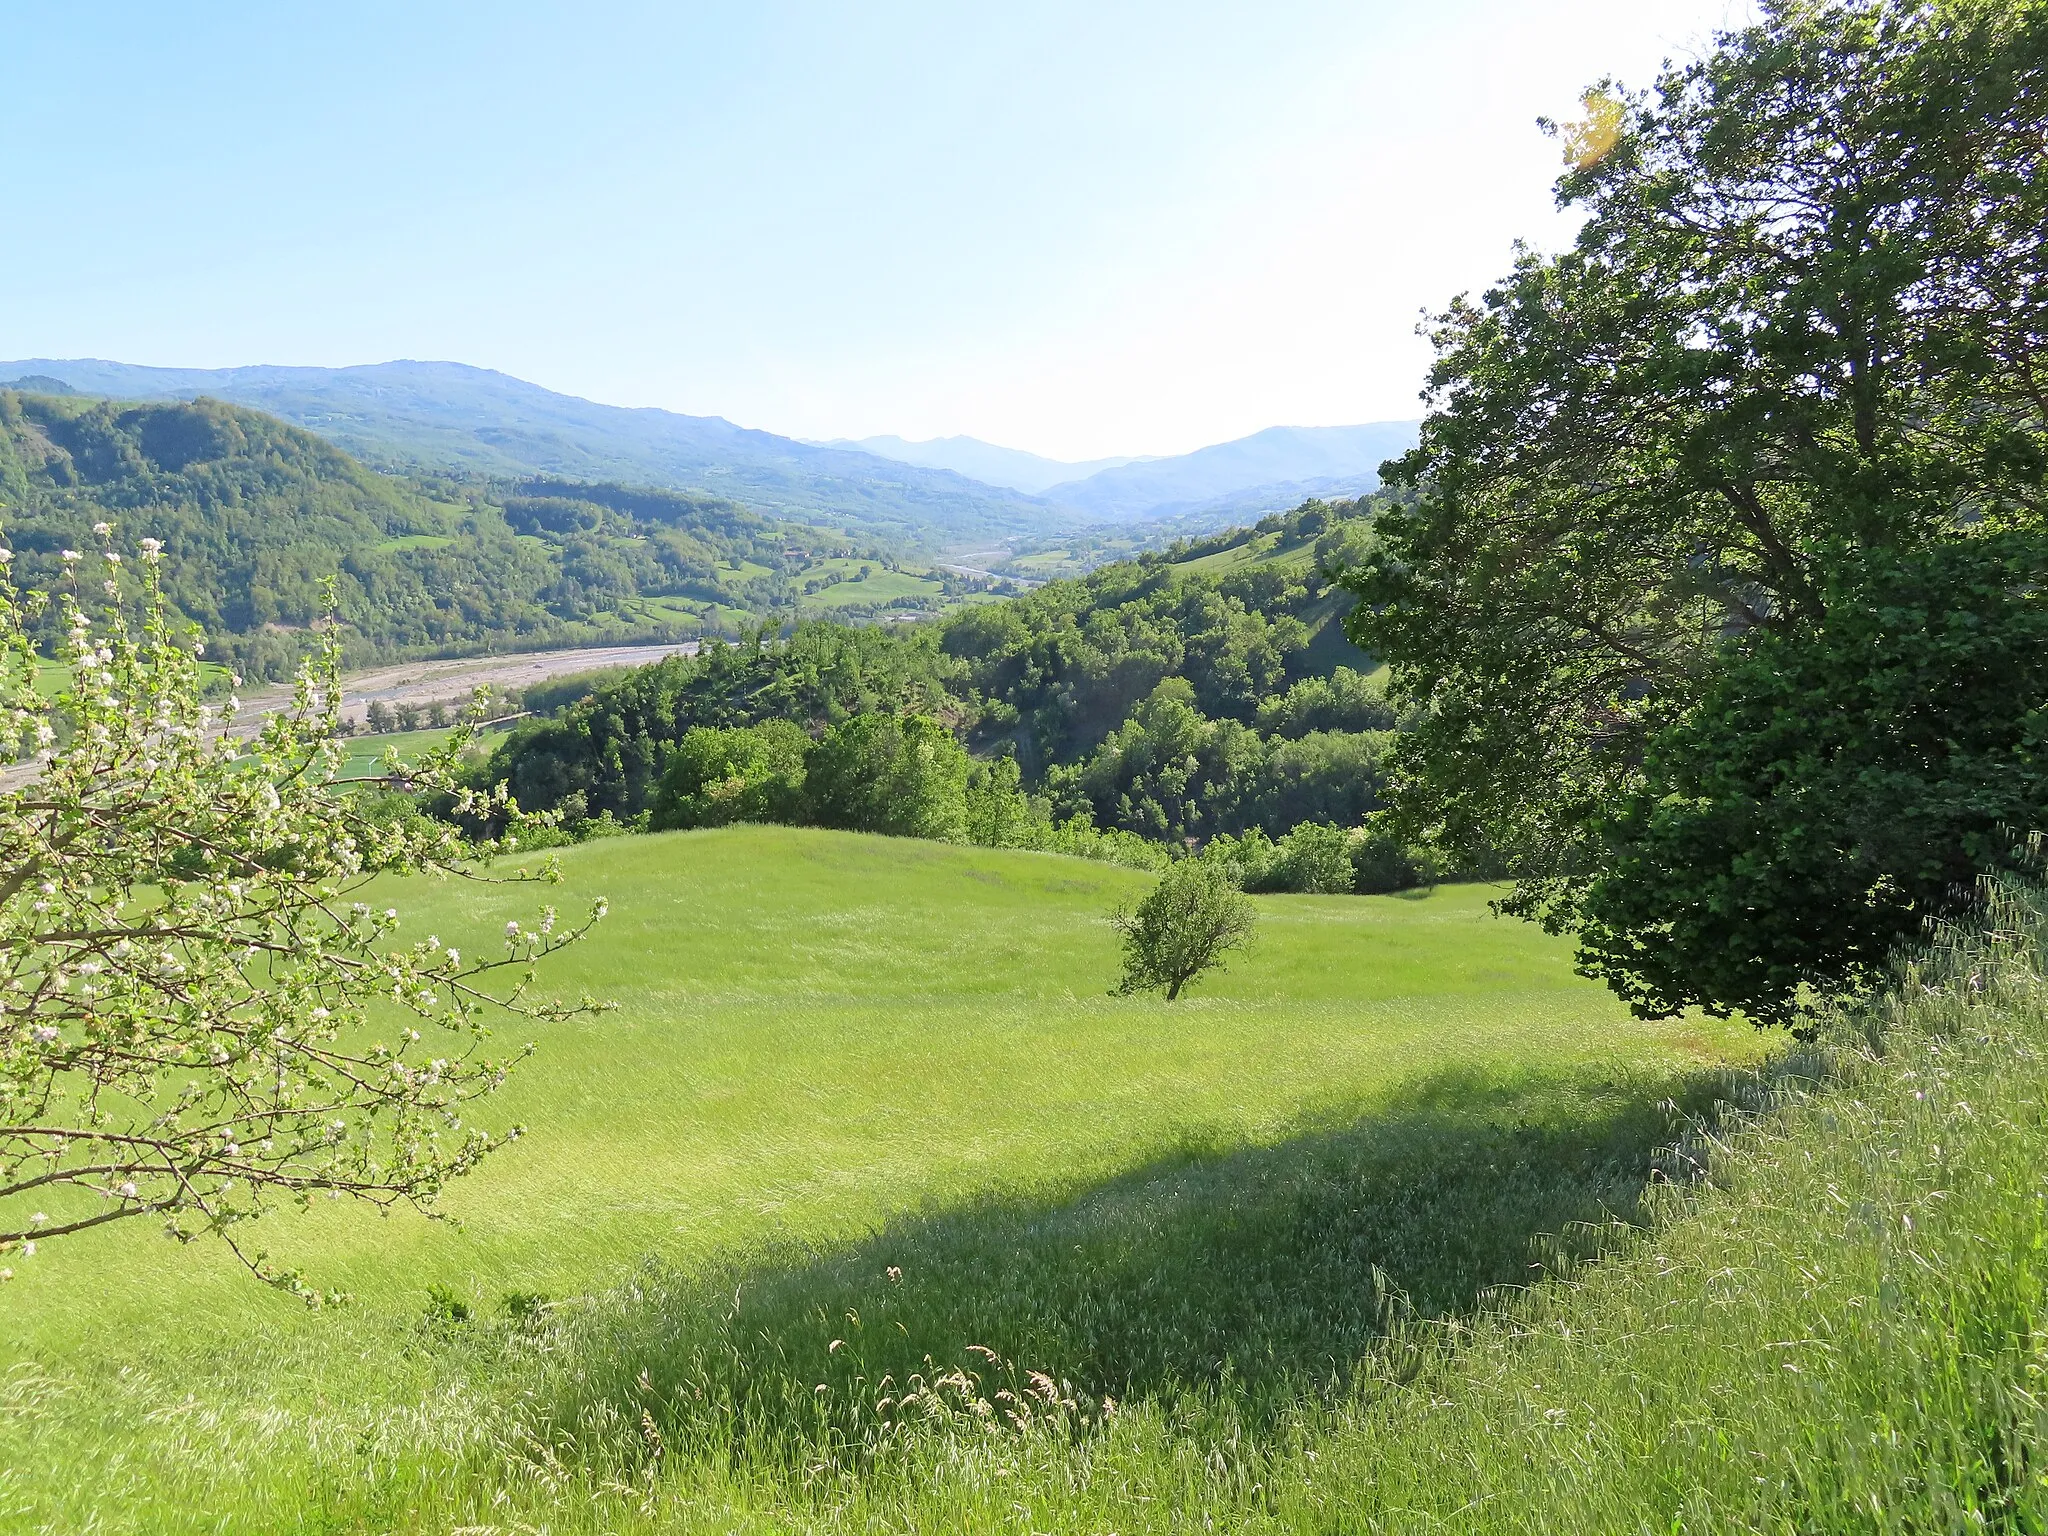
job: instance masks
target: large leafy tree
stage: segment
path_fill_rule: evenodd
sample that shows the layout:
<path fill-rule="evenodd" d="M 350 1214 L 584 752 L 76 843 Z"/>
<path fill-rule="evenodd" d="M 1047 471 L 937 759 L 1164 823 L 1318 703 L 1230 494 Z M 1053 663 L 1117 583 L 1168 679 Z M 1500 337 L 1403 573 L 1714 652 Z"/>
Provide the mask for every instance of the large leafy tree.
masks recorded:
<path fill-rule="evenodd" d="M 493 1053 L 486 1028 L 493 1012 L 556 1020 L 596 1005 L 534 997 L 534 963 L 582 933 L 547 910 L 472 947 L 401 930 L 389 876 L 420 873 L 495 878 L 481 858 L 506 845 L 466 846 L 446 823 L 381 812 L 392 788 L 444 792 L 474 820 L 510 812 L 455 784 L 455 750 L 360 775 L 346 774 L 335 641 L 301 671 L 293 707 L 244 728 L 227 706 L 204 704 L 194 645 L 176 629 L 159 581 L 161 545 L 140 542 L 141 624 L 125 621 L 119 549 L 67 550 L 57 602 L 22 594 L 5 578 L 13 553 L 0 547 L 0 760 L 26 756 L 0 780 L 0 1279 L 40 1244 L 115 1222 L 150 1221 L 176 1239 L 218 1235 L 259 1275 L 312 1301 L 319 1293 L 250 1244 L 250 1222 L 275 1206 L 328 1197 L 429 1208 L 446 1181 L 470 1171 L 503 1140 L 467 1117 L 523 1052 Z M 66 639 L 67 687 L 55 697 L 38 685 L 52 671 L 29 644 L 36 608 L 53 606 Z M 106 596 L 95 620 L 77 595 L 98 585 Z"/>
<path fill-rule="evenodd" d="M 1745 681 L 1817 704 L 1814 679 L 1887 601 L 1879 578 L 1946 547 L 2041 528 L 2048 485 L 2048 9 L 2032 0 L 1772 0 L 1760 20 L 1640 95 L 1592 92 L 1585 121 L 1562 133 L 1569 164 L 1558 198 L 1585 215 L 1576 244 L 1553 258 L 1524 251 L 1499 285 L 1441 315 L 1421 443 L 1388 476 L 1415 499 L 1381 513 L 1378 548 L 1348 578 L 1362 599 L 1352 635 L 1390 661 L 1409 703 L 1427 707 L 1402 745 L 1397 806 L 1411 829 L 1465 852 L 1490 847 L 1524 872 L 1512 907 L 1566 929 L 1598 928 L 1582 959 L 1651 1013 L 1696 1003 L 1786 1017 L 1806 986 L 1853 982 L 1885 941 L 1957 902 L 1992 816 L 2047 809 L 2026 790 L 1919 824 L 1944 826 L 1965 854 L 1931 862 L 1859 837 L 1876 822 L 1853 774 L 1805 803 L 1852 873 L 1804 882 L 1762 826 L 1704 848 L 1651 838 L 1654 804 L 1716 776 L 1706 759 L 1758 724 L 1738 703 Z M 1903 666 L 1884 684 L 1828 690 L 1829 708 L 1942 710 L 1942 699 L 1899 690 L 1935 686 L 1942 669 Z M 1718 899 L 1701 888 L 1740 864 L 1752 872 L 1742 900 L 1777 913 L 1773 925 L 1687 920 Z M 1827 910 L 1836 940 L 1733 961 L 1728 951 L 1775 944 Z M 2040 577 L 2023 540 L 1985 561 L 2013 593 Z M 1938 736 L 1890 761 L 1939 796 Z M 1987 600 L 1983 610 L 2019 622 L 2013 604 Z"/>

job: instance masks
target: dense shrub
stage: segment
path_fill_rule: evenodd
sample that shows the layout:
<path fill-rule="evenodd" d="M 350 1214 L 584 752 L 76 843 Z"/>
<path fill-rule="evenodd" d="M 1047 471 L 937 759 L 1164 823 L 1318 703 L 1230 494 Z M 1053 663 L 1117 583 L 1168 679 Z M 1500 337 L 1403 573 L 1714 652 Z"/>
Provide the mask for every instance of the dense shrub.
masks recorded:
<path fill-rule="evenodd" d="M 1808 631 L 1761 628 L 1733 643 L 1719 679 L 1690 711 L 1650 738 L 1640 786 L 1600 823 L 1608 859 L 1583 904 L 1582 956 L 1643 1014 L 1664 1015 L 1701 1003 L 1773 1020 L 1796 1017 L 1803 987 L 1828 992 L 1881 978 L 1893 948 L 1918 936 L 1929 918 L 1955 914 L 1975 902 L 1975 875 L 1998 864 L 2014 829 L 2048 825 L 2048 535 L 1988 534 L 1971 540 L 1848 560 L 1826 590 L 1827 621 Z"/>
<path fill-rule="evenodd" d="M 855 716 L 839 723 L 809 748 L 805 758 L 804 795 L 809 819 L 824 827 L 951 840 L 965 837 L 968 755 L 950 731 L 935 720 L 875 713 Z"/>
<path fill-rule="evenodd" d="M 1447 861 L 1435 851 L 1407 841 L 1382 813 L 1367 818 L 1350 845 L 1354 889 L 1363 894 L 1381 894 L 1432 885 L 1448 876 Z"/>
<path fill-rule="evenodd" d="M 770 721 L 754 727 L 718 729 L 699 727 L 687 732 L 669 762 L 652 810 L 651 826 L 655 831 L 725 825 L 735 822 L 788 822 L 804 820 L 805 759 L 813 744 L 804 730 L 786 721 Z"/>

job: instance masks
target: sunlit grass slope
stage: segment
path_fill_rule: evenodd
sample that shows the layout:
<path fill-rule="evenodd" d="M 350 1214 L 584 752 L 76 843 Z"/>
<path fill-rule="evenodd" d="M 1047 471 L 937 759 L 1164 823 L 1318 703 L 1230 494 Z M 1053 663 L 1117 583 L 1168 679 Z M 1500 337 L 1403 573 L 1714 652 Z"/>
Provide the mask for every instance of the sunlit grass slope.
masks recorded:
<path fill-rule="evenodd" d="M 530 1131 L 446 1199 L 461 1228 L 332 1208 L 276 1219 L 264 1237 L 275 1254 L 357 1298 L 340 1312 L 308 1316 L 242 1277 L 215 1247 L 177 1248 L 143 1230 L 111 1231 L 47 1249 L 0 1292 L 0 1342 L 34 1410 L 0 1415 L 1 1504 L 30 1511 L 61 1491 L 66 1521 L 195 1498 L 220 1477 L 288 1501 L 310 1486 L 294 1458 L 313 1457 L 332 1480 L 337 1446 L 446 1389 L 445 1361 L 418 1346 L 427 1286 L 441 1284 L 491 1316 L 508 1292 L 569 1296 L 614 1285 L 649 1254 L 679 1274 L 726 1272 L 753 1254 L 857 1244 L 890 1220 L 1008 1201 L 1017 1221 L 1191 1158 L 1254 1158 L 1449 1097 L 1499 1124 L 1602 1125 L 1690 1065 L 1754 1049 L 1747 1031 L 1727 1026 L 1642 1026 L 1570 970 L 1565 949 L 1532 928 L 1492 918 L 1477 887 L 1403 898 L 1262 897 L 1258 946 L 1180 1003 L 1110 997 L 1117 947 L 1104 916 L 1148 877 L 1062 857 L 774 828 L 605 840 L 564 851 L 561 888 L 410 884 L 390 891 L 408 931 L 478 948 L 545 896 L 572 912 L 602 894 L 613 916 L 547 973 L 551 989 L 615 999 L 616 1013 L 537 1033 L 539 1052 L 485 1117 Z M 155 1462 L 160 1415 L 189 1397 L 213 1462 Z M 1530 1232 L 1502 1229 L 1485 1282 L 1518 1274 Z M 1344 1295 L 1375 1257 L 1369 1231 L 1328 1275 Z M 240 1529 L 279 1518 L 276 1503 L 250 1504 Z M 1355 1206 L 1345 1177 L 1309 1184 Z M 111 1458 L 122 1474 L 71 1484 Z M 306 1495 L 352 1505 L 348 1489 Z"/>
<path fill-rule="evenodd" d="M 427 1280 L 562 1291 L 648 1252 L 699 1253 L 770 1232 L 853 1233 L 896 1210 L 985 1188 L 1084 1182 L 1140 1161 L 1186 1137 L 1270 1141 L 1304 1122 L 1360 1112 L 1402 1080 L 1454 1065 L 1508 1073 L 1595 1060 L 1624 1064 L 1744 1044 L 1740 1032 L 1640 1027 L 1570 969 L 1563 948 L 1527 926 L 1493 919 L 1477 886 L 1408 898 L 1262 897 L 1258 946 L 1179 1004 L 1108 997 L 1118 953 L 1105 914 L 1146 885 L 1145 875 L 1063 857 L 768 827 L 609 840 L 565 851 L 563 886 L 420 885 L 392 891 L 406 928 L 476 947 L 545 898 L 572 912 L 602 894 L 613 910 L 591 939 L 551 964 L 550 988 L 615 1000 L 617 1011 L 578 1026 L 504 1029 L 541 1047 L 483 1118 L 530 1131 L 444 1202 L 463 1230 L 341 1212 L 276 1221 L 268 1246 L 370 1302 L 416 1297 Z M 220 1257 L 123 1231 L 49 1251 L 0 1294 L 9 1339 L 62 1340 L 111 1308 L 154 1309 L 166 1289 L 227 1287 L 238 1310 L 291 1312 L 246 1289 Z M 74 1281 L 93 1273 L 88 1306 Z"/>

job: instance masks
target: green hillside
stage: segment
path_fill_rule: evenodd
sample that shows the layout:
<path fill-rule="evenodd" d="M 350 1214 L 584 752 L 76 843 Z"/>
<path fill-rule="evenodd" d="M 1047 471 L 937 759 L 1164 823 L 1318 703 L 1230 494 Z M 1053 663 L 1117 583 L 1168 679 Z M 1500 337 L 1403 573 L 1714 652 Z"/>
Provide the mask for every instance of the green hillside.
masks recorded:
<path fill-rule="evenodd" d="M 1356 1203 L 1420 1149 L 1349 1128 L 1389 1122 L 1463 1126 L 1464 1158 L 1572 1156 L 1609 1183 L 1559 1184 L 1490 1232 L 1440 1250 L 1426 1219 L 1376 1193 L 1346 1216 L 1359 1265 L 1379 1261 L 1449 1306 L 1523 1270 L 1530 1223 L 1598 1215 L 1594 1186 L 1625 1202 L 1662 1117 L 1633 1122 L 1631 1107 L 1679 1092 L 1691 1064 L 1753 1049 L 1746 1030 L 1686 1023 L 1644 1028 L 1571 972 L 1562 945 L 1485 913 L 1483 889 L 1448 889 L 1426 898 L 1264 898 L 1260 947 L 1183 1004 L 1109 998 L 1116 946 L 1102 915 L 1145 877 L 1072 859 L 775 828 L 606 840 L 566 851 L 567 901 L 608 894 L 614 915 L 548 979 L 615 997 L 619 1012 L 552 1032 L 488 1117 L 531 1132 L 447 1198 L 460 1229 L 337 1209 L 279 1219 L 265 1237 L 273 1251 L 357 1292 L 353 1307 L 314 1315 L 251 1285 L 212 1244 L 179 1249 L 140 1229 L 88 1235 L 22 1264 L 0 1298 L 15 1411 L 0 1416 L 4 1503 L 22 1518 L 125 1526 L 145 1507 L 156 1529 L 269 1530 L 322 1518 L 441 1530 L 443 1515 L 405 1516 L 429 1477 L 440 1499 L 472 1497 L 452 1476 L 486 1407 L 525 1367 L 422 1324 L 432 1284 L 488 1320 L 511 1292 L 567 1297 L 619 1282 L 652 1253 L 683 1274 L 755 1273 L 742 1287 L 850 1285 L 833 1266 L 884 1224 L 924 1212 L 941 1227 L 897 1230 L 896 1251 L 961 1265 L 955 1216 L 998 1244 L 1020 1241 L 1030 1210 L 1095 1209 L 1092 1242 L 1139 1243 L 1128 1262 L 1169 1262 L 1148 1203 L 1207 1187 L 1257 1224 L 1269 1196 Z M 407 928 L 471 945 L 496 933 L 514 904 L 491 887 L 393 888 Z M 943 1346 L 1027 1347 L 1045 1314 L 1003 1314 L 997 1310 Z M 1326 1326 L 1371 1332 L 1359 1271 L 1328 1274 Z M 1097 1328 L 1090 1358 L 1044 1362 L 1141 1384 L 1147 1371 Z M 1227 1347 L 1297 1352 L 1312 1341 L 1278 1334 Z M 1480 1165 L 1432 1173 L 1463 1190 Z"/>
<path fill-rule="evenodd" d="M 0 390 L 0 520 L 18 557 L 12 573 L 21 586 L 50 588 L 64 580 L 63 550 L 85 551 L 100 579 L 93 524 L 115 522 L 122 540 L 162 539 L 166 590 L 222 657 L 253 676 L 283 676 L 305 648 L 307 627 L 322 615 L 322 582 L 333 578 L 353 660 L 469 648 L 535 648 L 720 632 L 749 616 L 793 616 L 821 590 L 849 615 L 910 603 L 929 610 L 959 599 L 968 584 L 905 572 L 887 552 L 841 532 L 774 522 L 716 495 L 545 479 L 489 484 L 403 478 L 370 470 L 318 436 L 262 413 L 212 400 L 128 404 Z"/>
<path fill-rule="evenodd" d="M 450 363 L 398 361 L 350 368 L 270 367 L 170 370 L 91 360 L 33 360 L 0 365 L 0 382 L 21 375 L 59 380 L 82 393 L 130 399 L 214 397 L 281 417 L 382 468 L 511 480 L 539 477 L 651 485 L 710 494 L 789 521 L 853 527 L 869 537 L 924 546 L 1063 525 L 1074 520 L 1068 511 L 955 474 L 736 426 L 720 418 L 609 406 L 558 393 L 491 370 Z"/>

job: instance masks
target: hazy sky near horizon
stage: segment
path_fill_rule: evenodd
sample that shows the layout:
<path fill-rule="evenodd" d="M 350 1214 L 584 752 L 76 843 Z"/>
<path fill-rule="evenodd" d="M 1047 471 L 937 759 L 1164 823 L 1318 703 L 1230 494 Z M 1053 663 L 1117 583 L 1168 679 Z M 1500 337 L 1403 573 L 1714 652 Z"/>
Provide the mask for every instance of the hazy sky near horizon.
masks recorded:
<path fill-rule="evenodd" d="M 1553 249 L 1571 234 L 1549 197 L 1559 155 L 1533 120 L 1574 115 L 1580 89 L 1609 73 L 1636 85 L 1749 15 L 1748 0 L 1273 0 L 963 4 L 389 3 L 173 6 L 116 3 L 13 7 L 0 60 L 0 123 L 11 146 L 0 179 L 11 228 L 0 247 L 0 357 L 99 357 L 160 365 L 349 364 L 403 357 L 468 361 L 611 404 L 656 405 L 805 437 L 966 434 L 1063 458 L 1181 451 L 1276 424 L 1334 424 L 1413 416 L 1428 351 L 1414 333 L 1420 312 L 1505 270 L 1516 236 Z"/>

